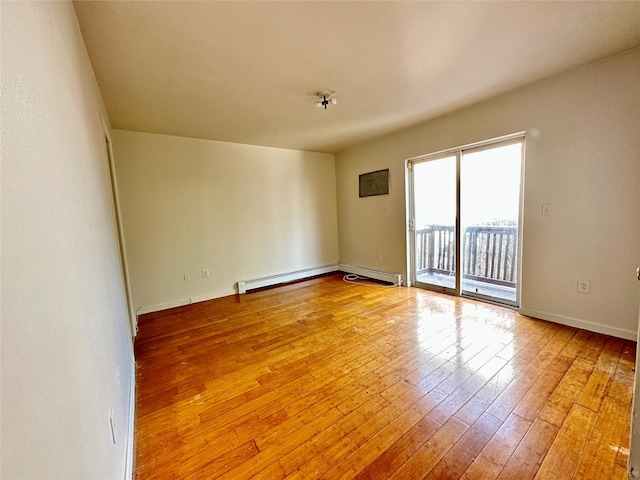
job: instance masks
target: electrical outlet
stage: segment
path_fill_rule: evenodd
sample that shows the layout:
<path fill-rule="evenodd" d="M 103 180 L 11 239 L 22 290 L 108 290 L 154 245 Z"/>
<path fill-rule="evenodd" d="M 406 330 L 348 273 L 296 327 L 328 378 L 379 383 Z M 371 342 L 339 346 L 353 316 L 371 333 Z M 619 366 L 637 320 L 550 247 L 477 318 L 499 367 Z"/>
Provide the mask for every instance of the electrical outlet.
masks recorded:
<path fill-rule="evenodd" d="M 577 291 L 580 293 L 586 294 L 590 293 L 590 282 L 589 280 L 585 280 L 579 279 L 577 285 Z"/>
<path fill-rule="evenodd" d="M 378 262 L 382 262 L 382 255 L 380 252 L 378 255 Z"/>
<path fill-rule="evenodd" d="M 209 278 L 209 269 L 202 269 L 202 278 Z"/>
<path fill-rule="evenodd" d="M 551 214 L 551 204 L 547 203 L 543 204 L 542 203 L 541 212 L 542 216 L 550 216 Z"/>
<path fill-rule="evenodd" d="M 111 433 L 112 440 L 113 444 L 116 444 L 116 426 L 114 416 L 114 411 L 113 407 L 109 409 L 109 418 Z"/>
<path fill-rule="evenodd" d="M 189 273 L 183 273 L 183 277 L 184 281 L 186 281 L 190 280 L 190 277 Z"/>

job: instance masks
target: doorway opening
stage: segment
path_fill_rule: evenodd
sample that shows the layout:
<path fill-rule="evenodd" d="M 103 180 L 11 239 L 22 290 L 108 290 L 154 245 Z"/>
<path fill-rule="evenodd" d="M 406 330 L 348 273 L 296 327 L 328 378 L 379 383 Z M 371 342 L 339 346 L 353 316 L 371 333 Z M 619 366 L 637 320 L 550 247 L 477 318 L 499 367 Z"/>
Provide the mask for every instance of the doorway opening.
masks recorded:
<path fill-rule="evenodd" d="M 409 198 L 409 234 L 411 280 L 414 285 L 458 295 L 463 295 L 519 307 L 522 176 L 523 169 L 524 135 L 516 135 L 408 160 Z"/>
<path fill-rule="evenodd" d="M 132 347 L 137 331 L 137 323 L 136 316 L 131 298 L 128 269 L 127 265 L 123 231 L 117 187 L 112 145 L 108 130 L 105 125 L 104 130 L 104 148 L 111 205 L 112 221 L 114 226 L 115 236 L 115 240 L 120 267 L 123 293 L 126 303 L 129 330 L 132 341 Z"/>

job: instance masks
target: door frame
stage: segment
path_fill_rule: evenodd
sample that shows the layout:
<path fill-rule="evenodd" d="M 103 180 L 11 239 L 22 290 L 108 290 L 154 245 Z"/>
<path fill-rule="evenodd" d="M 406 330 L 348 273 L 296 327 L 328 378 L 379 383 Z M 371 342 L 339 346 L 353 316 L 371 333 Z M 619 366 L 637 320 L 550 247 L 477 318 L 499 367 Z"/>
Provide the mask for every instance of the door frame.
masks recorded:
<path fill-rule="evenodd" d="M 110 201 L 112 209 L 112 215 L 113 225 L 116 235 L 116 246 L 120 268 L 122 283 L 123 294 L 126 304 L 127 317 L 132 343 L 137 333 L 137 318 L 136 313 L 133 307 L 130 285 L 130 281 L 121 216 L 121 212 L 117 184 L 113 150 L 110 130 L 101 114 L 100 118 L 103 126 L 104 143 L 106 161 L 108 188 L 110 195 Z"/>
<path fill-rule="evenodd" d="M 456 181 L 456 189 L 455 193 L 456 201 L 456 207 L 454 224 L 456 241 L 455 242 L 455 250 L 456 266 L 460 253 L 460 243 L 458 240 L 458 233 L 460 226 L 460 165 L 461 157 L 460 152 L 454 149 L 409 159 L 406 162 L 408 185 L 407 211 L 409 227 L 407 231 L 408 255 L 408 262 L 407 269 L 409 280 L 409 284 L 434 291 L 455 295 L 460 295 L 461 283 L 461 279 L 456 271 L 454 286 L 453 288 L 439 285 L 429 284 L 418 281 L 415 257 L 416 246 L 415 241 L 415 192 L 414 173 L 413 169 L 414 165 L 431 161 L 435 161 L 450 157 L 455 157 Z"/>
<path fill-rule="evenodd" d="M 459 296 L 463 296 L 511 307 L 518 308 L 521 303 L 521 279 L 523 242 L 524 204 L 524 180 L 526 141 L 526 132 L 522 131 L 510 134 L 418 156 L 405 159 L 406 210 L 407 224 L 406 234 L 408 286 L 416 286 L 430 290 Z M 460 228 L 461 222 L 460 202 L 461 198 L 460 185 L 461 162 L 464 151 L 473 150 L 489 149 L 498 144 L 522 141 L 520 180 L 517 255 L 516 305 L 490 297 L 462 292 L 462 270 L 458 271 L 460 266 L 459 261 L 462 252 Z M 455 221 L 456 237 L 455 253 L 456 257 L 456 276 L 455 289 L 418 282 L 415 258 L 415 190 L 413 168 L 415 164 L 439 159 L 448 156 L 456 156 L 456 217 Z"/>
<path fill-rule="evenodd" d="M 638 369 L 640 366 L 640 312 L 639 314 L 638 329 L 636 351 L 636 358 L 634 380 L 634 389 L 632 401 L 630 439 L 629 455 L 627 469 L 628 479 L 635 479 L 640 478 L 640 376 Z M 640 267 L 638 267 L 637 280 L 640 281 Z"/>

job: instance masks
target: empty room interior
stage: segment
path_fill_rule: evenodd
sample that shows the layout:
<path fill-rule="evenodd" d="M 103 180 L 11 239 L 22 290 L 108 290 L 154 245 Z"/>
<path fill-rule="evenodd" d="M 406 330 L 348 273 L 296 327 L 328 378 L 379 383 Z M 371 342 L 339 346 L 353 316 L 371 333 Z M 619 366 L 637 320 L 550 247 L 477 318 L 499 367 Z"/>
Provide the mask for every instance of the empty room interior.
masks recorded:
<path fill-rule="evenodd" d="M 636 352 L 640 302 L 640 2 L 248 2 L 1 1 L 1 477 L 5 479 L 553 479 L 640 479 L 640 426 L 634 405 Z"/>

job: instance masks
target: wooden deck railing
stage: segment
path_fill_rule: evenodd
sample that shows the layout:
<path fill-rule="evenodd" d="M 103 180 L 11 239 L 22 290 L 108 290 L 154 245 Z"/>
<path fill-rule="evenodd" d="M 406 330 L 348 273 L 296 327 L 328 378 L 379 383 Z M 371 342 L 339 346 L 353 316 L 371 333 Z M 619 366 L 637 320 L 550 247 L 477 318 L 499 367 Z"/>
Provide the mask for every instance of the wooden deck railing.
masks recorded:
<path fill-rule="evenodd" d="M 518 231 L 517 227 L 493 226 L 472 226 L 466 228 L 462 237 L 463 245 L 463 277 L 467 279 L 476 280 L 515 288 L 517 280 L 517 239 Z M 425 228 L 416 231 L 416 250 L 417 274 L 453 274 L 456 268 L 455 255 L 455 239 L 454 226 L 430 225 Z"/>

